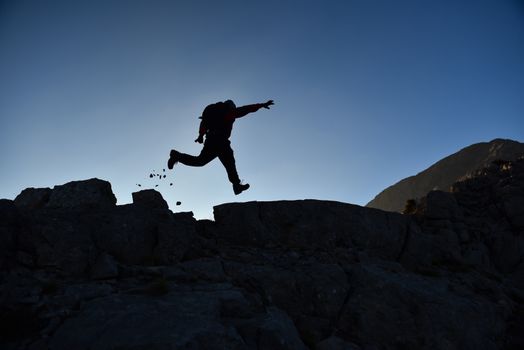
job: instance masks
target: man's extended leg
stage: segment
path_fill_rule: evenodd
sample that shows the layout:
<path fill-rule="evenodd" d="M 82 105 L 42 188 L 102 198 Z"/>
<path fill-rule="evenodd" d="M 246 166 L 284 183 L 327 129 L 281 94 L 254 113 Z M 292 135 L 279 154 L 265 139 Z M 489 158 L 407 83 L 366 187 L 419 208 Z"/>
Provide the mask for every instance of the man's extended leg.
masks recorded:
<path fill-rule="evenodd" d="M 233 185 L 233 189 L 235 194 L 239 194 L 245 190 L 249 189 L 249 184 L 241 184 L 241 182 L 237 172 L 236 167 L 233 151 L 230 145 L 229 141 L 222 146 L 218 155 L 219 159 L 224 166 L 227 172 L 229 180 Z"/>

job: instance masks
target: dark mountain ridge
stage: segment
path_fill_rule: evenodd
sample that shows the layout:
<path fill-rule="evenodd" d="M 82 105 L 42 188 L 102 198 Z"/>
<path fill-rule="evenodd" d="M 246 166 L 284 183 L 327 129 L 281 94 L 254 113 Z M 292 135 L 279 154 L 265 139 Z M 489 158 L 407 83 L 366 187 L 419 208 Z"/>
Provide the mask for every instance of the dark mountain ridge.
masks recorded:
<path fill-rule="evenodd" d="M 133 193 L 133 204 L 117 206 L 109 182 L 96 179 L 73 182 L 50 189 L 26 189 L 13 201 L 0 199 L 0 346 L 4 349 L 130 349 L 523 349 L 524 295 L 524 158 L 514 161 L 494 163 L 451 187 L 453 192 L 433 191 L 412 205 L 410 216 L 337 202 L 312 200 L 220 204 L 214 208 L 215 221 L 193 219 L 192 213 L 172 213 L 158 191 L 146 190 Z"/>
<path fill-rule="evenodd" d="M 436 190 L 449 191 L 452 184 L 471 173 L 488 166 L 492 162 L 496 160 L 514 160 L 523 155 L 524 155 L 524 144 L 516 141 L 504 139 L 495 139 L 491 141 L 479 143 L 468 146 L 453 154 L 444 158 L 416 175 L 408 177 L 387 188 L 381 192 L 371 201 L 365 206 L 379 209 L 398 212 L 402 211 L 408 199 L 417 199 L 422 197 L 432 190 Z"/>

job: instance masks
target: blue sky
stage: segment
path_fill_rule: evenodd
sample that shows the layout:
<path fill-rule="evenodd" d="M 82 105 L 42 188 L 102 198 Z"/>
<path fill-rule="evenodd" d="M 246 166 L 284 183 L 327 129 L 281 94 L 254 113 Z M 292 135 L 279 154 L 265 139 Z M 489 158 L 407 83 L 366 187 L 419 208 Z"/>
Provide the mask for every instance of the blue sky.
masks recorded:
<path fill-rule="evenodd" d="M 403 178 L 418 173 L 441 158 L 468 145 L 497 138 L 524 141 L 524 2 L 516 0 L 428 1 L 349 0 L 343 1 L 32 1 L 0 1 L 0 198 L 13 198 L 25 187 L 50 187 L 70 181 L 97 177 L 111 182 L 119 204 L 131 203 L 131 192 L 156 186 L 174 211 L 194 211 L 196 218 L 211 218 L 213 205 L 236 201 L 318 198 L 364 205 L 386 187 Z M 240 176 L 253 187 L 236 197 L 218 159 L 203 168 L 176 166 L 165 181 L 150 181 L 148 174 L 165 168 L 170 148 L 197 155 L 202 147 L 193 142 L 197 135 L 198 118 L 206 104 L 231 98 L 239 105 L 275 99 L 272 110 L 263 110 L 236 121 L 231 140 Z"/>

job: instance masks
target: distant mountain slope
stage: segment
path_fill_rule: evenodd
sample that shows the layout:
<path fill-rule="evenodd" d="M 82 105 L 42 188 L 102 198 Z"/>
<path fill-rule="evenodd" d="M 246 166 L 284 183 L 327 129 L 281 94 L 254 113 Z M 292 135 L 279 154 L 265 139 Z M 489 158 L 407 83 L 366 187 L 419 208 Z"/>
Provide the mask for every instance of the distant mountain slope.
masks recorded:
<path fill-rule="evenodd" d="M 424 197 L 429 191 L 436 189 L 448 191 L 452 184 L 470 173 L 487 166 L 493 161 L 498 159 L 509 160 L 513 160 L 524 154 L 524 144 L 516 141 L 504 139 L 495 139 L 490 142 L 477 143 L 464 148 L 458 152 L 444 158 L 423 171 L 414 176 L 408 177 L 387 188 L 380 193 L 371 201 L 365 206 L 390 211 L 402 211 L 408 199 Z"/>

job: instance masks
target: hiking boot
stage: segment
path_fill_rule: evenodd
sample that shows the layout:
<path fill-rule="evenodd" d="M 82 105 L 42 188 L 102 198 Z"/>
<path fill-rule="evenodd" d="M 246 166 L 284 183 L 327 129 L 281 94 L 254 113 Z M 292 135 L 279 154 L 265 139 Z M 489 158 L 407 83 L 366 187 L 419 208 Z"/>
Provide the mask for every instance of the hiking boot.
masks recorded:
<path fill-rule="evenodd" d="M 179 156 L 179 152 L 178 152 L 175 150 L 171 150 L 170 155 L 170 157 L 168 161 L 168 167 L 169 169 L 173 169 L 174 165 L 178 162 Z"/>
<path fill-rule="evenodd" d="M 235 195 L 237 195 L 246 190 L 249 189 L 250 185 L 248 184 L 242 184 L 238 183 L 240 184 L 235 184 L 234 183 L 233 188 Z"/>

